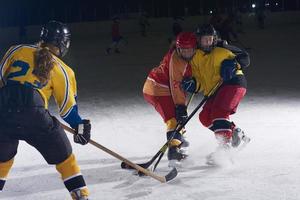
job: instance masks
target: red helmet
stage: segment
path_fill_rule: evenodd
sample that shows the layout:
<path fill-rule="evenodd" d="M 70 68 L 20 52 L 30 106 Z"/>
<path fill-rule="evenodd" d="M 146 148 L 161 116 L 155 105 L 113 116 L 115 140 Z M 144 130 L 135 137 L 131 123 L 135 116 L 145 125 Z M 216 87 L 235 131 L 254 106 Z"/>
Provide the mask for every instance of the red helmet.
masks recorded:
<path fill-rule="evenodd" d="M 197 41 L 196 36 L 193 32 L 183 32 L 179 33 L 176 39 L 176 48 L 196 48 Z"/>

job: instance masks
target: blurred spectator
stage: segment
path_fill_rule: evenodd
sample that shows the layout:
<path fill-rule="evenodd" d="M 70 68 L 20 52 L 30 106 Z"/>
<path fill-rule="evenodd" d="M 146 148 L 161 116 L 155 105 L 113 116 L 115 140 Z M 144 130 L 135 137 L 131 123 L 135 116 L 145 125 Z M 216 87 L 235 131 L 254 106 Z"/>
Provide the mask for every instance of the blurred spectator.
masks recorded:
<path fill-rule="evenodd" d="M 183 31 L 182 26 L 183 25 L 181 25 L 184 20 L 184 18 L 182 17 L 175 17 L 174 20 L 172 27 L 173 36 L 177 37 L 178 34 Z"/>
<path fill-rule="evenodd" d="M 184 18 L 182 17 L 175 17 L 173 18 L 172 31 L 172 35 L 168 40 L 170 44 L 173 40 L 175 40 L 178 34 L 183 31 L 182 27 L 182 23 L 184 20 Z"/>
<path fill-rule="evenodd" d="M 186 5 L 184 8 L 184 16 L 187 17 L 191 14 L 189 14 L 189 9 Z"/>
<path fill-rule="evenodd" d="M 234 40 L 237 40 L 237 33 L 235 31 L 235 19 L 233 14 L 228 14 L 226 18 L 222 21 L 221 26 L 219 32 L 221 39 L 225 40 L 229 43 Z"/>
<path fill-rule="evenodd" d="M 143 37 L 146 37 L 147 33 L 146 35 L 147 30 L 146 30 L 148 25 L 149 27 L 150 25 L 150 24 L 148 20 L 148 16 L 146 12 L 142 12 L 140 15 L 139 20 L 140 32 Z"/>
<path fill-rule="evenodd" d="M 118 17 L 114 17 L 113 20 L 111 28 L 111 32 L 112 42 L 108 48 L 106 49 L 106 53 L 109 54 L 110 54 L 111 50 L 114 50 L 115 53 L 120 53 L 119 46 L 120 41 L 123 39 L 123 38 L 120 33 L 120 29 L 119 26 L 120 22 L 120 18 Z"/>
<path fill-rule="evenodd" d="M 215 13 L 214 11 L 209 21 L 209 25 L 210 24 L 214 27 L 218 34 L 220 33 L 220 31 L 222 24 L 223 20 L 221 15 L 216 11 Z"/>

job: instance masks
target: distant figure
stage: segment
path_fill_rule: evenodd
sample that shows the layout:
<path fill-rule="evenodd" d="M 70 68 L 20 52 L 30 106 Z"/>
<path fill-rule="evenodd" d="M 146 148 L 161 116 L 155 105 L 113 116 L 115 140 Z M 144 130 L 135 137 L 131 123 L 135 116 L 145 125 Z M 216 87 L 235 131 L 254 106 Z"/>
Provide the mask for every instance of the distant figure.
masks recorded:
<path fill-rule="evenodd" d="M 181 17 L 175 17 L 174 20 L 172 28 L 173 36 L 176 38 L 179 33 L 183 31 L 182 26 L 182 24 L 181 26 L 183 20 L 185 19 Z"/>
<path fill-rule="evenodd" d="M 220 34 L 220 30 L 222 25 L 223 20 L 221 15 L 219 13 L 215 12 L 212 14 L 212 16 L 209 21 L 209 25 L 210 24 L 214 27 L 218 34 Z"/>
<path fill-rule="evenodd" d="M 147 33 L 146 35 L 147 30 L 147 26 L 150 26 L 150 23 L 149 23 L 147 14 L 144 12 L 140 15 L 139 20 L 140 32 L 143 37 L 146 37 Z"/>
<path fill-rule="evenodd" d="M 234 40 L 232 39 L 237 40 L 238 36 L 236 32 L 235 31 L 235 24 L 234 15 L 232 14 L 228 14 L 228 15 L 223 21 L 221 24 L 219 32 L 221 39 L 225 40 L 229 43 L 233 41 Z"/>
<path fill-rule="evenodd" d="M 120 41 L 123 39 L 123 38 L 120 33 L 120 29 L 119 27 L 120 21 L 119 17 L 114 17 L 113 20 L 111 28 L 111 34 L 112 42 L 108 48 L 106 49 L 106 53 L 109 54 L 110 54 L 111 50 L 113 49 L 115 53 L 120 53 L 119 46 Z"/>
<path fill-rule="evenodd" d="M 258 8 L 256 11 L 256 17 L 258 28 L 263 29 L 265 28 L 265 20 L 266 16 L 263 8 Z"/>
<path fill-rule="evenodd" d="M 171 42 L 172 44 L 172 40 L 173 41 L 176 39 L 177 35 L 183 31 L 182 27 L 181 23 L 182 25 L 182 21 L 185 19 L 182 17 L 174 17 L 173 23 L 172 26 L 172 36 L 168 39 L 170 44 Z"/>

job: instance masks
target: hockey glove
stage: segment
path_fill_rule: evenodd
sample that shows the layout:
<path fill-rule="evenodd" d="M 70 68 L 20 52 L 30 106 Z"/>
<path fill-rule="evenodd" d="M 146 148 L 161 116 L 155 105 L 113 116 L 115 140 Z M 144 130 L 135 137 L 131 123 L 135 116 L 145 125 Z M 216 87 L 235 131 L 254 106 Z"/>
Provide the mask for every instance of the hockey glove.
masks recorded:
<path fill-rule="evenodd" d="M 90 120 L 84 119 L 83 118 L 82 123 L 78 124 L 78 125 L 75 129 L 75 133 L 73 138 L 75 143 L 78 143 L 84 145 L 88 143 L 90 139 L 91 135 L 90 136 L 91 128 Z"/>
<path fill-rule="evenodd" d="M 194 77 L 188 77 L 184 78 L 181 82 L 181 86 L 182 90 L 183 90 L 190 93 L 195 93 L 197 85 L 196 80 Z"/>
<path fill-rule="evenodd" d="M 176 105 L 175 110 L 176 119 L 179 124 L 180 124 L 184 123 L 187 118 L 188 118 L 187 111 L 187 107 L 184 105 Z"/>
<path fill-rule="evenodd" d="M 224 80 L 222 81 L 228 81 L 235 77 L 236 76 L 237 64 L 236 60 L 235 59 L 231 60 L 230 59 L 226 59 L 222 62 L 221 67 L 221 74 L 220 74 L 222 79 Z"/>

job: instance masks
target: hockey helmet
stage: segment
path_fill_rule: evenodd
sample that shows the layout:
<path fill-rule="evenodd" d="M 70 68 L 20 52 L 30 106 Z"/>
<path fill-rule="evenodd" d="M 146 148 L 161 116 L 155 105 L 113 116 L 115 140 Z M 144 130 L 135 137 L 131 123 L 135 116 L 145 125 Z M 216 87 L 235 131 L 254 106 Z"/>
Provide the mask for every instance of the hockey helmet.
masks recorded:
<path fill-rule="evenodd" d="M 40 35 L 40 38 L 43 42 L 51 44 L 59 48 L 60 55 L 58 56 L 62 57 L 66 55 L 70 46 L 70 35 L 71 37 L 70 31 L 66 24 L 56 21 L 49 21 L 47 24 L 42 27 Z"/>
<path fill-rule="evenodd" d="M 199 45 L 200 49 L 201 49 L 206 52 L 209 52 L 216 46 L 217 42 L 217 33 L 214 27 L 210 24 L 205 24 L 201 26 L 198 26 L 196 30 L 196 34 L 199 39 Z M 205 45 L 201 44 L 201 38 L 204 36 L 212 36 L 213 38 L 212 44 L 210 45 Z"/>
<path fill-rule="evenodd" d="M 196 35 L 192 32 L 183 32 L 179 33 L 176 39 L 176 48 L 179 55 L 185 60 L 191 60 L 191 59 L 195 53 L 196 45 L 197 47 L 197 42 Z"/>

